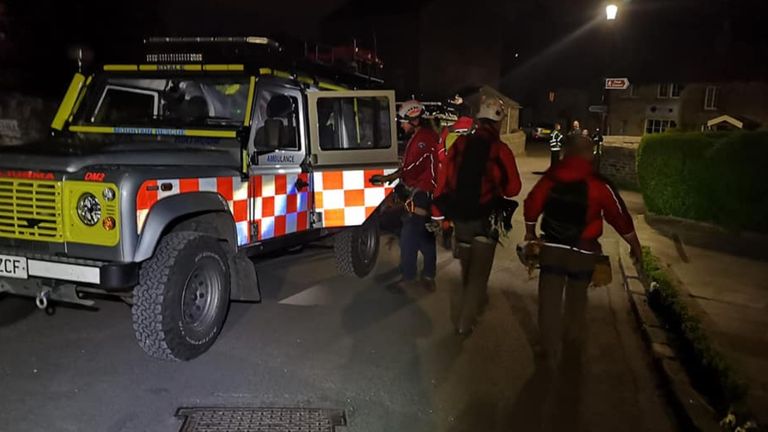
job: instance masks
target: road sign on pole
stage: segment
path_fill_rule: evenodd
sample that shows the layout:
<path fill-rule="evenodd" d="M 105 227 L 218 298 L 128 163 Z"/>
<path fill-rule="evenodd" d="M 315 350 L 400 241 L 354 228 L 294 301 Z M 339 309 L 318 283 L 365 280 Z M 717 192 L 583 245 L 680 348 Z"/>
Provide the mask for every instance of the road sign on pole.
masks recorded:
<path fill-rule="evenodd" d="M 589 112 L 598 113 L 607 113 L 608 109 L 609 108 L 605 105 L 592 105 L 588 107 Z"/>
<path fill-rule="evenodd" d="M 610 90 L 625 90 L 629 87 L 630 83 L 628 78 L 605 78 L 605 89 Z"/>

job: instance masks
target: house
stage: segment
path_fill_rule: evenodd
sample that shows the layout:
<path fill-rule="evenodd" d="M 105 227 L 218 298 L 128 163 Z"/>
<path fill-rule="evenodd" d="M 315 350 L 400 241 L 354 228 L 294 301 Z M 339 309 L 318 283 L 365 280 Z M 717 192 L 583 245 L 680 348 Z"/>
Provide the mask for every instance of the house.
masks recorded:
<path fill-rule="evenodd" d="M 672 129 L 692 131 L 732 128 L 754 129 L 768 126 L 768 82 L 697 82 L 688 84 L 674 83 L 633 84 L 627 90 L 614 90 L 609 92 L 608 115 L 608 132 L 613 135 L 639 136 L 650 133 L 657 133 Z"/>

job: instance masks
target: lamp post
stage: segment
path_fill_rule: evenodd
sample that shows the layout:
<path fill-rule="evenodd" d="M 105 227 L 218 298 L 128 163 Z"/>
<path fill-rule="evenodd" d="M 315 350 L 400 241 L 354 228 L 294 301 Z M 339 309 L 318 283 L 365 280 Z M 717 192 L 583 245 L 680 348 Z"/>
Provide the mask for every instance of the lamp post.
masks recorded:
<path fill-rule="evenodd" d="M 618 5 L 611 3 L 606 5 L 605 10 L 605 18 L 609 27 L 609 36 L 607 52 L 607 63 L 606 77 L 610 78 L 613 70 L 614 54 L 614 23 L 618 14 Z M 603 99 L 604 109 L 601 135 L 606 136 L 609 132 L 610 93 L 607 83 L 607 79 L 603 83 Z M 595 168 L 599 173 L 600 169 L 600 164 L 602 157 L 602 143 L 598 141 L 596 151 Z"/>
<path fill-rule="evenodd" d="M 609 38 L 607 52 L 607 59 L 608 61 L 606 78 L 609 78 L 613 70 L 614 54 L 614 22 L 617 17 L 619 9 L 617 5 L 613 3 L 608 3 L 605 8 L 605 18 L 609 26 Z M 606 107 L 606 112 L 604 113 L 603 130 L 603 134 L 607 134 L 609 125 L 608 120 L 610 101 L 610 95 L 604 81 L 603 86 L 603 102 Z"/>

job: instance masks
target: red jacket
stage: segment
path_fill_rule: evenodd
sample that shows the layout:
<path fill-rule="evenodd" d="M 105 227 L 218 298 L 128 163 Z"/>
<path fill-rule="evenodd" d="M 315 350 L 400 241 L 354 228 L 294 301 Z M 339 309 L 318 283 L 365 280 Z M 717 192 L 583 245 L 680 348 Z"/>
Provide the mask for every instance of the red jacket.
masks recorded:
<path fill-rule="evenodd" d="M 404 184 L 409 187 L 416 188 L 431 193 L 434 191 L 437 181 L 436 176 L 438 168 L 438 136 L 436 132 L 430 128 L 422 127 L 410 138 L 405 149 L 401 177 Z"/>
<path fill-rule="evenodd" d="M 542 213 L 551 188 L 557 183 L 566 182 L 585 181 L 587 185 L 587 206 L 586 225 L 581 235 L 581 243 L 580 248 L 590 251 L 599 251 L 597 240 L 603 233 L 603 217 L 622 236 L 630 234 L 635 231 L 632 218 L 619 194 L 604 180 L 598 177 L 593 171 L 592 163 L 582 158 L 570 156 L 564 159 L 541 178 L 533 188 L 524 202 L 524 215 L 526 224 L 535 224 Z"/>
<path fill-rule="evenodd" d="M 490 203 L 495 199 L 500 198 L 511 199 L 518 195 L 521 189 L 521 182 L 514 155 L 508 146 L 500 140 L 499 133 L 488 128 L 479 127 L 472 135 L 463 135 L 458 137 L 450 149 L 438 177 L 438 183 L 435 193 L 435 199 L 445 194 L 450 194 L 457 190 L 458 175 L 467 145 L 473 135 L 491 141 L 491 145 L 484 174 L 481 180 L 480 199 L 479 206 Z M 442 219 L 443 215 L 438 207 L 433 206 L 433 219 Z"/>

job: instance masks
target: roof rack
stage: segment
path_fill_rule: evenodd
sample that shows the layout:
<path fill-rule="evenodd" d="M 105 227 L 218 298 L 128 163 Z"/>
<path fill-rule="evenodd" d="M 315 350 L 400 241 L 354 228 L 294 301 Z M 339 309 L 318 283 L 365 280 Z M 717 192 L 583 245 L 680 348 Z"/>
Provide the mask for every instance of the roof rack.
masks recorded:
<path fill-rule="evenodd" d="M 299 76 L 299 72 L 357 87 L 370 87 L 382 84 L 383 80 L 375 76 L 374 72 L 380 71 L 383 65 L 374 52 L 359 48 L 355 41 L 350 50 L 346 47 L 339 47 L 332 49 L 332 58 L 321 56 L 319 44 L 310 52 L 308 43 L 295 41 L 284 46 L 272 39 L 260 36 L 244 36 L 240 37 L 149 37 L 144 39 L 146 63 L 242 63 L 255 69 L 266 68 L 277 70 L 286 70 Z"/>
<path fill-rule="evenodd" d="M 173 44 L 228 43 L 233 43 L 250 44 L 267 46 L 274 49 L 280 50 L 282 49 L 279 43 L 269 38 L 260 36 L 246 36 L 244 37 L 150 37 L 144 40 L 144 44 Z"/>

